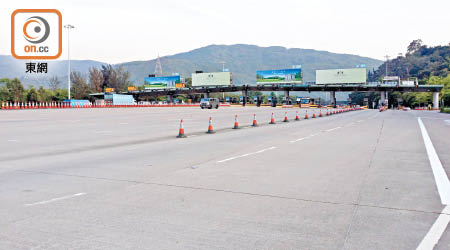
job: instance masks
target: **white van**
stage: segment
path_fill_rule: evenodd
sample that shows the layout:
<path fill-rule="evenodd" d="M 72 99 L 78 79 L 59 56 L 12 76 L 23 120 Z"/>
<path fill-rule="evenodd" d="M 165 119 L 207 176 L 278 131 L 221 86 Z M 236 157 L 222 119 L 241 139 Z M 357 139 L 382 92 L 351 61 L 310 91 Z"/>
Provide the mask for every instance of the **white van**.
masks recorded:
<path fill-rule="evenodd" d="M 200 104 L 200 106 L 202 109 L 206 108 L 210 109 L 214 108 L 218 109 L 219 107 L 219 99 L 215 98 L 202 98 Z"/>

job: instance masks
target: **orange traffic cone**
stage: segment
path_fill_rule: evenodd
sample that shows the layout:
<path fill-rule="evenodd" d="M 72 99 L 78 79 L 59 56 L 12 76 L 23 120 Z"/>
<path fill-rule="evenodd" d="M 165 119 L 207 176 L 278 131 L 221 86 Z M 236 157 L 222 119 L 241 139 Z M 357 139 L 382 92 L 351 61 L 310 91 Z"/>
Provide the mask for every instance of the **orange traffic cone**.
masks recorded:
<path fill-rule="evenodd" d="M 208 130 L 207 133 L 211 134 L 216 132 L 213 130 L 212 121 L 212 117 L 210 117 L 209 120 Z"/>
<path fill-rule="evenodd" d="M 315 112 L 314 114 L 313 112 L 312 118 L 316 118 Z"/>
<path fill-rule="evenodd" d="M 239 127 L 237 115 L 235 115 L 235 118 L 234 125 L 233 129 L 239 129 Z"/>
<path fill-rule="evenodd" d="M 298 121 L 299 120 L 298 111 L 296 111 L 296 115 L 295 120 Z"/>
<path fill-rule="evenodd" d="M 323 117 L 321 110 L 320 109 L 319 117 Z"/>
<path fill-rule="evenodd" d="M 185 134 L 184 133 L 183 119 L 182 118 L 180 122 L 179 135 L 178 134 L 177 138 L 186 138 Z"/>
<path fill-rule="evenodd" d="M 254 117 L 252 126 L 256 127 L 257 126 L 258 126 L 256 118 L 256 114 L 254 114 Z"/>
<path fill-rule="evenodd" d="M 274 113 L 272 113 L 270 123 L 268 124 L 275 124 Z"/>
<path fill-rule="evenodd" d="M 285 112 L 285 116 L 283 122 L 289 122 L 287 115 L 287 112 Z"/>
<path fill-rule="evenodd" d="M 307 111 L 306 111 L 304 119 L 309 119 Z"/>
<path fill-rule="evenodd" d="M 329 116 L 329 113 L 327 109 L 326 114 L 326 116 Z"/>

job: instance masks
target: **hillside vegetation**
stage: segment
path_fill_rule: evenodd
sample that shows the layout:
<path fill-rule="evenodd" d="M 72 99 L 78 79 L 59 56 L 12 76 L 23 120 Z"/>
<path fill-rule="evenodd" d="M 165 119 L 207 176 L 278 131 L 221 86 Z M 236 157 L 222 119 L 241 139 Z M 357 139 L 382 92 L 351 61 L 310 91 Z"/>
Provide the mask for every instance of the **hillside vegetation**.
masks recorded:
<path fill-rule="evenodd" d="M 388 75 L 393 76 L 399 76 L 404 79 L 410 77 L 418 77 L 419 84 L 440 85 L 445 85 L 440 94 L 440 101 L 445 106 L 450 106 L 450 45 L 444 46 L 439 46 L 431 47 L 424 45 L 420 39 L 411 42 L 407 49 L 406 53 L 388 61 Z M 399 98 L 403 100 L 403 105 L 412 107 L 421 106 L 426 106 L 432 103 L 432 93 L 403 93 L 395 92 L 390 94 L 389 99 L 389 104 L 397 105 Z M 386 75 L 386 61 L 376 69 L 369 72 L 368 81 L 379 81 L 382 77 Z M 364 94 L 360 93 L 353 93 L 351 96 L 354 101 L 361 104 L 364 97 L 369 98 L 369 104 L 373 101 L 377 102 L 379 98 L 379 94 L 369 93 Z"/>

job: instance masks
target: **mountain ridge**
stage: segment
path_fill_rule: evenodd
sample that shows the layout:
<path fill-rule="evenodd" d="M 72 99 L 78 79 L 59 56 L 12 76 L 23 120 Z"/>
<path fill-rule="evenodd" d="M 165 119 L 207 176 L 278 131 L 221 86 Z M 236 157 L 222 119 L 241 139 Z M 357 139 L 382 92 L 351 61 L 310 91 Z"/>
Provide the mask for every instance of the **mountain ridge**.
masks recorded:
<path fill-rule="evenodd" d="M 164 75 L 170 75 L 177 72 L 184 77 L 188 77 L 198 69 L 207 72 L 222 71 L 222 61 L 233 74 L 233 82 L 238 85 L 245 84 L 251 84 L 255 82 L 256 70 L 291 68 L 292 65 L 302 65 L 304 81 L 315 81 L 315 70 L 320 69 L 345 68 L 352 68 L 359 64 L 365 64 L 368 69 L 377 68 L 383 62 L 372 58 L 349 54 L 344 54 L 312 49 L 290 48 L 279 46 L 260 47 L 256 45 L 243 44 L 223 45 L 213 44 L 188 51 L 166 56 L 160 57 Z M 25 85 L 46 86 L 46 79 L 54 75 L 58 76 L 64 84 L 67 79 L 67 60 L 49 61 L 49 71 L 48 75 L 25 74 L 25 61 L 15 59 L 10 56 L 0 55 L 0 78 L 5 77 L 9 78 L 18 77 Z M 122 66 L 130 72 L 130 80 L 137 85 L 143 84 L 143 78 L 149 74 L 153 74 L 157 59 L 132 61 L 114 64 L 115 67 Z M 78 71 L 86 75 L 90 67 L 101 67 L 104 62 L 92 60 L 71 60 L 72 71 Z"/>

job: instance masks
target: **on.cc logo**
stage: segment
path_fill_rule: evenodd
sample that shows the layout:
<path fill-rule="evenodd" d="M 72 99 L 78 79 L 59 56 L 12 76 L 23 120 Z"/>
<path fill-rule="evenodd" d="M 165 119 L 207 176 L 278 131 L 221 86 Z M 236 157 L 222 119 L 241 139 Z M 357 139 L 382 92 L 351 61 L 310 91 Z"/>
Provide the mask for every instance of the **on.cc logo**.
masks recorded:
<path fill-rule="evenodd" d="M 17 59 L 36 60 L 49 60 L 59 58 L 62 52 L 62 17 L 60 12 L 55 9 L 16 9 L 11 15 L 11 55 Z"/>
<path fill-rule="evenodd" d="M 34 16 L 29 18 L 28 18 L 23 27 L 23 31 L 25 39 L 31 43 L 37 44 L 40 43 L 44 42 L 48 37 L 50 33 L 50 27 L 48 23 L 44 18 L 38 16 Z"/>

